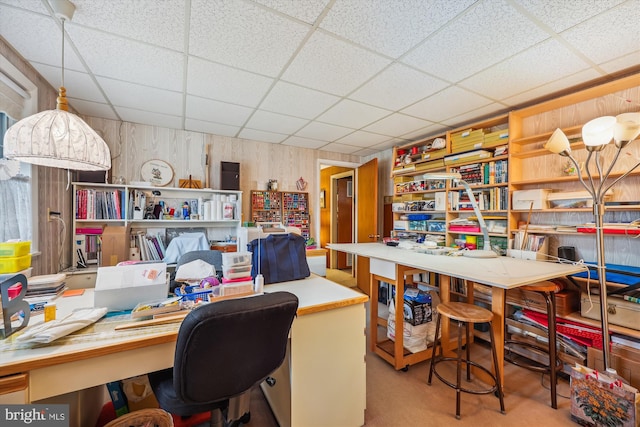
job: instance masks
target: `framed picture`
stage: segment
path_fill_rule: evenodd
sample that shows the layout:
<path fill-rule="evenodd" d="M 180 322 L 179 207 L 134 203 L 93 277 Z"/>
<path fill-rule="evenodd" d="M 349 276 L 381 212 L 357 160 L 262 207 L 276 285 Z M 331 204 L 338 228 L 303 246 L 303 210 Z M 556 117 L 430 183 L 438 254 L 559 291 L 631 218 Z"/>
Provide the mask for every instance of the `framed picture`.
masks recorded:
<path fill-rule="evenodd" d="M 162 160 L 154 159 L 156 160 L 150 160 L 144 163 L 141 167 L 141 177 L 143 181 L 150 182 L 155 186 L 165 186 L 172 182 L 174 176 L 174 172 L 170 164 Z"/>
<path fill-rule="evenodd" d="M 320 207 L 322 208 L 326 208 L 326 198 L 325 200 L 326 193 L 324 189 L 323 188 L 320 192 Z"/>

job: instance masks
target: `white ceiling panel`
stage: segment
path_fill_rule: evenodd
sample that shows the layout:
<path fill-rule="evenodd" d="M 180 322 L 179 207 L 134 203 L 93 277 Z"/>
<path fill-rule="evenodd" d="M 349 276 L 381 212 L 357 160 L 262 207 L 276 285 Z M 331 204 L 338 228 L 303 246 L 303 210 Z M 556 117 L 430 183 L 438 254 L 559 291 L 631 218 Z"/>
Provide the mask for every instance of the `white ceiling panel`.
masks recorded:
<path fill-rule="evenodd" d="M 449 118 L 457 116 L 461 113 L 475 109 L 491 103 L 491 100 L 458 87 L 452 86 L 440 92 L 401 111 L 403 113 L 435 122 L 441 122 Z"/>
<path fill-rule="evenodd" d="M 290 134 L 294 133 L 307 124 L 309 120 L 263 111 L 257 111 L 248 121 L 245 126 L 253 129 Z"/>
<path fill-rule="evenodd" d="M 209 122 L 200 120 L 190 119 L 185 119 L 185 129 L 191 131 L 213 134 L 217 135 L 235 137 L 240 129 L 240 127 L 233 126 Z"/>
<path fill-rule="evenodd" d="M 147 86 L 98 77 L 98 81 L 101 86 L 107 93 L 111 94 L 110 101 L 114 106 L 120 107 L 125 107 L 152 112 L 166 114 L 174 116 L 181 116 L 183 111 L 183 106 L 182 93 L 178 92 L 159 89 Z"/>
<path fill-rule="evenodd" d="M 389 64 L 391 61 L 383 57 L 360 48 L 321 32 L 315 32 L 307 42 L 282 76 L 283 80 L 299 84 L 303 86 L 341 96 L 348 94 Z"/>
<path fill-rule="evenodd" d="M 170 90 L 182 91 L 184 57 L 176 52 L 114 36 L 107 33 L 89 30 L 78 26 L 66 26 L 71 39 L 86 62 L 91 72 L 97 75 Z"/>
<path fill-rule="evenodd" d="M 311 28 L 310 26 L 268 11 L 263 8 L 249 2 L 218 0 L 191 0 L 191 23 L 189 43 L 190 54 L 217 62 L 274 77 L 278 75 Z"/>
<path fill-rule="evenodd" d="M 274 81 L 272 79 L 218 64 L 192 57 L 189 59 L 187 83 L 187 93 L 203 97 L 251 107 L 256 107 Z"/>
<path fill-rule="evenodd" d="M 323 123 L 315 122 L 311 122 L 297 132 L 296 135 L 298 136 L 316 139 L 326 141 L 333 141 L 346 135 L 353 132 L 354 129 Z"/>
<path fill-rule="evenodd" d="M 342 144 L 353 146 L 362 147 L 366 147 L 374 145 L 379 144 L 390 139 L 388 135 L 382 135 L 364 131 L 356 131 L 336 141 L 337 143 Z"/>
<path fill-rule="evenodd" d="M 67 97 L 71 97 L 105 104 L 107 102 L 99 88 L 91 78 L 89 74 L 66 69 L 64 75 L 64 85 L 67 91 Z M 61 85 L 62 81 L 61 71 L 59 67 L 55 67 L 34 62 L 33 66 L 39 73 L 57 89 Z"/>
<path fill-rule="evenodd" d="M 200 120 L 235 126 L 242 126 L 250 116 L 253 111 L 251 108 L 241 106 L 212 100 L 190 95 L 188 95 L 186 101 L 186 115 L 197 120 Z"/>
<path fill-rule="evenodd" d="M 185 30 L 185 0 L 134 0 L 112 0 L 106 1 L 84 0 L 74 0 L 76 10 L 71 22 L 79 25 L 115 34 L 127 38 L 175 50 L 181 50 L 184 44 Z M 145 25 L 140 25 L 141 21 Z"/>
<path fill-rule="evenodd" d="M 182 128 L 182 118 L 178 116 L 173 116 L 141 110 L 131 109 L 133 108 L 119 107 L 115 106 L 114 108 L 122 120 L 135 123 L 142 123 L 154 126 L 159 126 L 177 129 Z"/>
<path fill-rule="evenodd" d="M 255 0 L 256 3 L 261 4 L 285 14 L 300 20 L 309 24 L 313 24 L 329 2 L 329 0 L 306 0 L 302 1 L 280 0 Z"/>
<path fill-rule="evenodd" d="M 444 81 L 430 76 L 400 63 L 395 63 L 383 71 L 352 94 L 350 98 L 391 110 L 399 110 L 420 100 L 448 86 Z"/>
<path fill-rule="evenodd" d="M 285 82 L 279 81 L 269 92 L 259 107 L 265 110 L 309 119 L 313 119 L 339 101 L 340 97 L 309 89 Z"/>
<path fill-rule="evenodd" d="M 253 129 L 243 128 L 241 132 L 238 135 L 239 138 L 261 141 L 263 142 L 278 143 L 282 142 L 289 135 L 262 131 Z"/>
<path fill-rule="evenodd" d="M 458 19 L 430 38 L 422 45 L 407 55 L 403 61 L 441 78 L 453 82 L 461 80 L 549 37 L 549 34 L 529 20 L 504 0 L 492 0 L 477 3 L 471 7 Z"/>
<path fill-rule="evenodd" d="M 400 136 L 410 131 L 421 129 L 432 124 L 431 122 L 421 119 L 398 113 L 394 113 L 364 128 L 364 130 L 385 135 L 396 137 Z"/>
<path fill-rule="evenodd" d="M 444 0 L 422 0 L 380 1 L 376 2 L 366 1 L 337 0 L 321 24 L 321 28 L 346 38 L 356 43 L 393 58 L 397 58 L 419 43 L 436 30 L 472 4 L 473 0 L 456 1 Z"/>
<path fill-rule="evenodd" d="M 284 145 L 294 146 L 298 147 L 314 149 L 319 149 L 327 145 L 327 142 L 318 140 L 296 136 L 295 135 L 288 138 L 281 143 Z"/>
<path fill-rule="evenodd" d="M 390 111 L 349 100 L 343 100 L 318 118 L 319 121 L 355 129 L 361 128 L 390 114 Z"/>
<path fill-rule="evenodd" d="M 521 92 L 524 87 L 537 87 L 561 78 L 581 71 L 587 68 L 588 64 L 568 50 L 560 43 L 554 39 L 549 39 L 508 59 L 461 82 L 461 86 L 480 94 L 498 99 L 511 97 Z M 535 68 L 533 72 L 527 72 L 533 67 Z"/>
<path fill-rule="evenodd" d="M 74 0 L 76 7 L 75 17 L 65 24 L 65 83 L 70 102 L 80 115 L 242 138 L 241 144 L 251 140 L 367 156 L 397 144 L 433 137 L 491 116 L 556 96 L 572 87 L 582 87 L 640 71 L 640 0 L 161 0 Z M 55 89 L 61 84 L 61 25 L 46 0 L 0 0 L 0 47 L 7 58 L 24 57 Z"/>

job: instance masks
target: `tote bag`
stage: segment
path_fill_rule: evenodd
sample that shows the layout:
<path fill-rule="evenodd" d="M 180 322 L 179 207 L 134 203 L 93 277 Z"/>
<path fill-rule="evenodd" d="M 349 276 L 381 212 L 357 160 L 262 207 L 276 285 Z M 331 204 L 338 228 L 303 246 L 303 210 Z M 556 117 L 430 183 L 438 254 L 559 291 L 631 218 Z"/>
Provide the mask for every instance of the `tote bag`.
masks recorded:
<path fill-rule="evenodd" d="M 258 273 L 262 274 L 264 278 L 264 284 L 281 282 L 302 279 L 310 276 L 310 270 L 307 262 L 306 255 L 305 239 L 302 236 L 292 233 L 286 234 L 273 234 L 263 238 L 255 239 L 249 243 L 249 249 L 252 253 L 252 268 L 251 275 L 254 279 Z"/>

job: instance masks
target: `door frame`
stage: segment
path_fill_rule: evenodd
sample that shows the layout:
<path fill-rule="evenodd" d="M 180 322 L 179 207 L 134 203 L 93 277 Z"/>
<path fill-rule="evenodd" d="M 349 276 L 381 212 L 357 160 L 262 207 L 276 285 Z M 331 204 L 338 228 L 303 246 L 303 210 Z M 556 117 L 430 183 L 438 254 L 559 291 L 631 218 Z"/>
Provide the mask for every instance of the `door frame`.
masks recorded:
<path fill-rule="evenodd" d="M 335 203 L 337 194 L 337 180 L 342 178 L 351 177 L 352 179 L 352 199 L 351 208 L 352 212 L 351 231 L 351 243 L 355 242 L 357 219 L 356 214 L 356 207 L 354 202 L 356 194 L 355 177 L 356 168 L 352 168 L 351 170 L 333 175 L 331 175 L 330 188 L 330 196 L 332 199 L 330 218 L 330 231 L 331 239 L 335 241 L 337 237 L 336 217 L 337 215 L 337 203 Z M 337 257 L 338 255 L 337 251 L 331 251 L 329 268 L 336 268 L 338 265 Z M 346 254 L 352 270 L 353 270 L 353 254 Z"/>

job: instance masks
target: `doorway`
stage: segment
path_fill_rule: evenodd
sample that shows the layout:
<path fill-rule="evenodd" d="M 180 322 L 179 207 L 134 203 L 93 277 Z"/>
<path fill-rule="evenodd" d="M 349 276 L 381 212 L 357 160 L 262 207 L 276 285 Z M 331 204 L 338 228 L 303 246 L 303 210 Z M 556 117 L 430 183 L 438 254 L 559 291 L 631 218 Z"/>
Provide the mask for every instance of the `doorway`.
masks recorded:
<path fill-rule="evenodd" d="M 354 222 L 353 183 L 353 177 L 354 173 L 352 169 L 351 171 L 331 176 L 332 199 L 336 201 L 335 206 L 332 210 L 332 228 L 331 232 L 332 236 L 332 241 L 338 243 L 354 243 Z M 353 265 L 352 259 L 352 255 L 342 252 L 336 252 L 336 259 L 335 268 L 340 270 L 351 269 Z"/>

